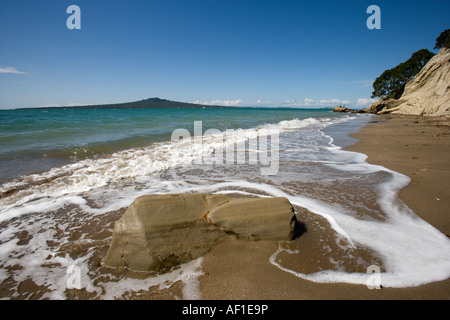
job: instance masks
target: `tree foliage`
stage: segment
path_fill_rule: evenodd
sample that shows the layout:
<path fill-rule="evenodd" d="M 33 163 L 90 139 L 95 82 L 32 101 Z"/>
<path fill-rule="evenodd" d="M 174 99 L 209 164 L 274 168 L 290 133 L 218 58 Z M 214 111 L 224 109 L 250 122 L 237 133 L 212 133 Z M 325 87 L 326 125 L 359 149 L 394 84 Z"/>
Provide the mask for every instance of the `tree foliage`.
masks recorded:
<path fill-rule="evenodd" d="M 414 53 L 409 60 L 406 61 L 391 69 L 385 71 L 373 82 L 373 89 L 372 98 L 379 97 L 392 98 L 396 99 L 400 98 L 403 93 L 405 86 L 423 67 L 435 54 L 426 49 L 422 49 Z"/>
<path fill-rule="evenodd" d="M 446 29 L 448 30 L 443 31 L 440 35 L 436 40 L 436 44 L 434 49 L 440 49 L 444 47 L 446 48 L 450 48 L 450 29 Z"/>

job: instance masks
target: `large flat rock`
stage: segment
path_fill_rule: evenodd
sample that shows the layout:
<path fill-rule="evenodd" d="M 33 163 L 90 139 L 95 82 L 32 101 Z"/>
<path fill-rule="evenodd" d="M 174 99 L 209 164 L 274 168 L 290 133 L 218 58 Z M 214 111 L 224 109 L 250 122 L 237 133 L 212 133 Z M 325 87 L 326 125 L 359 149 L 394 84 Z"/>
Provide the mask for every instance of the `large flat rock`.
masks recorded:
<path fill-rule="evenodd" d="M 126 267 L 130 269 L 144 271 L 157 271 L 170 268 L 176 265 L 190 261 L 207 253 L 218 244 L 232 237 L 237 237 L 253 241 L 264 240 L 290 240 L 294 238 L 297 225 L 297 220 L 292 206 L 286 198 L 233 198 L 226 195 L 196 194 L 175 194 L 171 195 L 150 195 L 137 198 L 127 209 L 122 217 L 115 223 L 112 242 L 104 261 L 106 265 L 116 267 Z"/>

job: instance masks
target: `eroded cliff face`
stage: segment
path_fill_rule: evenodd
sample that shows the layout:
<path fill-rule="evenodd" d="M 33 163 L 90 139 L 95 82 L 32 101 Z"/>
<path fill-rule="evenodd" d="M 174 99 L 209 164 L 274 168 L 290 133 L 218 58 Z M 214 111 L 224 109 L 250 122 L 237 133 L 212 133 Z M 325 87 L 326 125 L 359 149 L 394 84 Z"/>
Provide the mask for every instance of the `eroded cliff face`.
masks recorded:
<path fill-rule="evenodd" d="M 431 59 L 423 68 L 406 86 L 403 95 L 397 100 L 392 99 L 388 100 L 380 100 L 371 105 L 366 111 L 368 112 L 382 114 L 387 113 L 409 115 L 416 115 L 435 116 L 450 115 L 450 49 L 444 47 L 440 52 Z"/>

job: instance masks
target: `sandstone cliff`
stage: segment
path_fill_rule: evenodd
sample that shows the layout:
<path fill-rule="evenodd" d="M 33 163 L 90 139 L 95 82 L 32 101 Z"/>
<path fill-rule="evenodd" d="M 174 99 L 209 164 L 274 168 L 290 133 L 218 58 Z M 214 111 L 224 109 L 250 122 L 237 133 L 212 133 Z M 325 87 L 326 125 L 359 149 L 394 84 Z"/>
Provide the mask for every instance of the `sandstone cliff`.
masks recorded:
<path fill-rule="evenodd" d="M 438 54 L 434 56 L 412 80 L 407 83 L 403 95 L 397 100 L 392 99 L 388 100 L 382 99 L 374 103 L 365 111 L 371 113 L 383 114 L 388 113 L 410 115 L 418 115 L 435 116 L 450 115 L 450 49 L 444 47 Z"/>

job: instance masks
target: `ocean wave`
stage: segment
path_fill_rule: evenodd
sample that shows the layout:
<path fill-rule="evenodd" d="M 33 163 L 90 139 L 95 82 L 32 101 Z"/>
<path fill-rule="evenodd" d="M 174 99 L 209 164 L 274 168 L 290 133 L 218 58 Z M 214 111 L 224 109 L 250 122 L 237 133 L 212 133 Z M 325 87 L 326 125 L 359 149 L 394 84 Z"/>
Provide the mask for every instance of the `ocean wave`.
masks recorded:
<path fill-rule="evenodd" d="M 29 210 L 17 210 L 22 214 L 33 211 L 33 203 L 36 199 L 60 197 L 69 194 L 76 194 L 84 192 L 126 179 L 132 179 L 138 177 L 147 176 L 174 167 L 192 163 L 197 159 L 207 158 L 217 149 L 225 150 L 231 145 L 238 144 L 255 138 L 272 134 L 276 130 L 278 134 L 289 130 L 298 130 L 312 128 L 323 128 L 329 125 L 348 120 L 350 116 L 341 118 L 311 118 L 286 120 L 273 124 L 268 124 L 249 129 L 240 129 L 221 131 L 214 134 L 201 136 L 201 144 L 189 143 L 192 141 L 174 141 L 154 143 L 147 147 L 133 148 L 117 152 L 107 156 L 94 158 L 89 158 L 41 173 L 28 175 L 17 178 L 0 186 L 0 205 L 3 209 L 0 213 L 0 222 L 15 215 L 11 212 L 29 204 Z M 60 151 L 72 153 L 74 149 Z"/>

